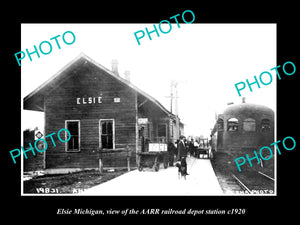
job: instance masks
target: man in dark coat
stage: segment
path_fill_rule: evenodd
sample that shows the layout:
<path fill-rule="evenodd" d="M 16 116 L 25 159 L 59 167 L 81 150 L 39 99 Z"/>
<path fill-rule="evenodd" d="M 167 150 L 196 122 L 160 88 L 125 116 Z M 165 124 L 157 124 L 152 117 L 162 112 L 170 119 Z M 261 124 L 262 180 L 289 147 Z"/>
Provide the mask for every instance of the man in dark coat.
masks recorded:
<path fill-rule="evenodd" d="M 182 157 L 186 157 L 187 155 L 187 150 L 184 140 L 185 142 L 185 137 L 182 135 L 181 134 L 180 139 L 177 145 L 178 150 L 177 159 L 177 160 L 181 160 Z"/>
<path fill-rule="evenodd" d="M 168 145 L 169 159 L 169 166 L 173 166 L 174 162 L 174 156 L 176 148 L 175 147 L 172 141 L 169 141 Z"/>
<path fill-rule="evenodd" d="M 189 148 L 190 156 L 194 156 L 194 141 L 192 138 L 189 144 Z"/>
<path fill-rule="evenodd" d="M 187 165 L 186 161 L 187 153 L 187 149 L 185 145 L 185 136 L 182 135 L 178 138 L 180 138 L 180 140 L 178 144 L 177 145 L 178 150 L 177 159 L 178 161 L 182 161 L 183 160 L 185 165 Z M 186 169 L 186 174 L 189 175 L 187 172 L 187 171 Z"/>

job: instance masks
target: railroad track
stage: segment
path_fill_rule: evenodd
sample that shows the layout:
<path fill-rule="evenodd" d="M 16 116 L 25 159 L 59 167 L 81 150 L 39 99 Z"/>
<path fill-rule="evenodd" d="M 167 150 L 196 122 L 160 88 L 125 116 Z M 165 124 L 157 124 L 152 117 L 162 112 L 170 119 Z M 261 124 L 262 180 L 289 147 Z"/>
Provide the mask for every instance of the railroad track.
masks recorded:
<path fill-rule="evenodd" d="M 274 194 L 274 185 L 275 179 L 259 171 L 255 173 L 258 176 L 252 177 L 250 182 L 248 178 L 247 181 L 242 181 L 242 179 L 236 175 L 235 174 L 231 174 L 233 179 L 240 188 L 240 190 L 235 192 L 237 193 L 244 194 Z"/>
<path fill-rule="evenodd" d="M 236 176 L 233 174 L 232 175 L 232 176 L 237 183 L 241 188 L 241 189 L 245 191 L 245 193 L 247 193 L 252 194 L 251 190 Z"/>

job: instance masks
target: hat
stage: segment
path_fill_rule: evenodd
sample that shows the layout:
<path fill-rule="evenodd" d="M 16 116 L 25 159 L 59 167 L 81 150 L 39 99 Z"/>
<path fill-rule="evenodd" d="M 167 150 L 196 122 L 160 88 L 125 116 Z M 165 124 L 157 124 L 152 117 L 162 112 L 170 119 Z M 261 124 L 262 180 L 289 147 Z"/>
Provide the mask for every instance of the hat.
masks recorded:
<path fill-rule="evenodd" d="M 186 137 L 182 135 L 181 134 L 179 138 L 181 139 L 186 138 Z"/>

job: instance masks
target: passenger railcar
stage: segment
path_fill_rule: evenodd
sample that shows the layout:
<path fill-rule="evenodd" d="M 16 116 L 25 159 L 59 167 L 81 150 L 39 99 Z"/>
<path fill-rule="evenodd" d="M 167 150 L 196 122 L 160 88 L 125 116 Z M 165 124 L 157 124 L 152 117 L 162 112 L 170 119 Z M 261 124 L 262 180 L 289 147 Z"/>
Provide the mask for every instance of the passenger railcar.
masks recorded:
<path fill-rule="evenodd" d="M 241 156 L 249 155 L 249 157 L 254 157 L 254 151 L 259 151 L 260 148 L 264 146 L 270 146 L 270 144 L 274 142 L 274 114 L 273 110 L 265 106 L 254 104 L 246 103 L 244 98 L 241 104 L 232 104 L 227 107 L 221 115 L 220 113 L 211 134 L 212 142 L 212 147 L 214 151 L 224 153 L 233 158 Z M 268 164 L 273 165 L 272 159 Z"/>

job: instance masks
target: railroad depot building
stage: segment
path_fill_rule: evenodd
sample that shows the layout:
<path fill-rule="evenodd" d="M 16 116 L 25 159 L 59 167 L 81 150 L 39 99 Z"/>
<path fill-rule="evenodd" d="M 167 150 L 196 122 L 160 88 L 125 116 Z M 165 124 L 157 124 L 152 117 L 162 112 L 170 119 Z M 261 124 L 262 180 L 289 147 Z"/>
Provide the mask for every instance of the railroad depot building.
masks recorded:
<path fill-rule="evenodd" d="M 130 167 L 137 167 L 137 152 L 148 151 L 148 143 L 154 142 L 165 143 L 178 138 L 182 131 L 183 126 L 178 117 L 167 110 L 157 100 L 130 83 L 129 79 L 125 79 L 118 75 L 117 62 L 112 61 L 112 71 L 104 67 L 82 53 L 56 74 L 24 98 L 24 109 L 44 112 L 45 123 L 44 128 L 44 137 L 65 127 L 71 134 L 71 139 L 65 143 L 58 140 L 57 135 L 52 136 L 56 145 L 52 144 L 51 139 L 47 137 L 48 149 L 43 153 L 43 169 L 62 169 L 66 171 L 72 171 L 80 169 L 98 169 L 100 157 L 105 168 L 121 168 L 127 166 L 127 157 L 130 157 Z M 24 163 L 30 163 L 30 159 L 25 159 Z"/>

